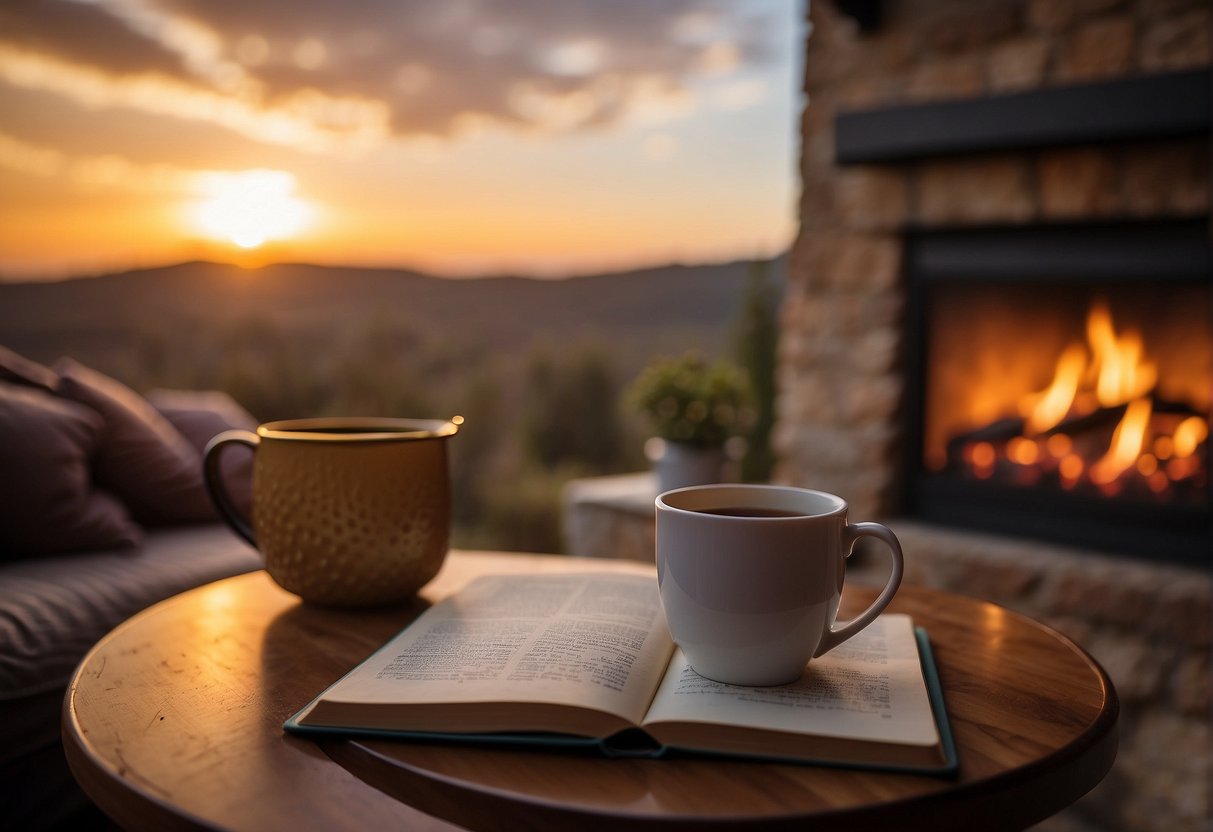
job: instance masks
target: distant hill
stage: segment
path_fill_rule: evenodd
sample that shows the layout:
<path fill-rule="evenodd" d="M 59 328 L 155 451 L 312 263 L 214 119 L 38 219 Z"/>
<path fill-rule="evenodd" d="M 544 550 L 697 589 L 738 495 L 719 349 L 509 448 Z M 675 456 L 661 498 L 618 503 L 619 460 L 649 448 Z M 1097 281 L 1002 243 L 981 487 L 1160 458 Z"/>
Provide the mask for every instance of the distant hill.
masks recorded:
<path fill-rule="evenodd" d="M 742 302 L 750 263 L 666 267 L 559 280 L 517 278 L 445 279 L 402 270 L 279 265 L 248 271 L 229 265 L 195 262 L 59 282 L 0 283 L 0 344 L 44 364 L 68 355 L 143 392 L 155 388 L 225 389 L 260 420 L 331 414 L 467 417 L 451 457 L 457 546 L 560 551 L 560 490 L 569 477 L 641 469 L 649 424 L 624 405 L 623 389 L 650 358 L 695 349 L 711 358 L 726 354 Z M 782 285 L 783 261 L 775 261 L 767 274 Z"/>
<path fill-rule="evenodd" d="M 470 340 L 491 350 L 520 348 L 539 339 L 555 344 L 599 338 L 628 352 L 675 351 L 682 345 L 712 353 L 719 350 L 740 305 L 749 262 L 691 266 L 678 265 L 559 280 L 504 277 L 447 279 L 405 270 L 328 267 L 298 264 L 280 264 L 253 270 L 209 262 L 192 262 L 164 267 L 52 282 L 0 283 L 0 343 L 35 360 L 47 362 L 65 354 L 110 364 L 104 357 L 130 339 L 133 332 L 155 329 L 171 340 L 174 332 L 217 329 L 244 322 L 266 322 L 288 331 L 325 334 L 383 319 L 410 330 L 414 339 Z M 771 274 L 782 283 L 782 261 L 774 261 Z"/>

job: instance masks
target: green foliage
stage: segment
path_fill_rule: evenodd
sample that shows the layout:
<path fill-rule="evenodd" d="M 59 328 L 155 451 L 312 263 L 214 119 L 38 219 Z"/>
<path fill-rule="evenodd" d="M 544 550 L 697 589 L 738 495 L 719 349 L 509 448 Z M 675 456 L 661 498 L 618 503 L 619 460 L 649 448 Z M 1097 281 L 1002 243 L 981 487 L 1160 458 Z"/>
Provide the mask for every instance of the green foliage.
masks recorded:
<path fill-rule="evenodd" d="M 409 325 L 380 311 L 366 324 L 355 329 L 346 342 L 333 357 L 328 374 L 330 397 L 322 407 L 334 415 L 365 414 L 402 418 L 416 417 L 420 415 L 439 415 L 430 402 L 429 387 L 422 377 L 417 361 L 422 352 L 420 341 Z"/>
<path fill-rule="evenodd" d="M 449 411 L 463 416 L 465 420 L 455 440 L 450 443 L 450 466 L 453 501 L 453 521 L 457 529 L 468 529 L 477 525 L 488 494 L 500 480 L 489 469 L 502 439 L 502 392 L 489 365 L 480 364 L 470 370 Z M 493 549 L 491 539 L 480 543 Z"/>
<path fill-rule="evenodd" d="M 319 415 L 325 412 L 321 407 L 331 399 L 332 391 L 327 372 L 317 372 L 318 357 L 325 353 L 302 333 L 287 331 L 265 317 L 250 317 L 236 322 L 218 334 L 214 341 L 218 349 L 209 373 L 212 386 L 227 391 L 261 420 L 292 418 L 298 414 Z"/>
<path fill-rule="evenodd" d="M 532 351 L 526 370 L 526 393 L 522 424 L 523 442 L 530 456 L 548 470 L 563 464 L 580 464 L 591 472 L 606 473 L 618 464 L 623 436 L 615 410 L 619 387 L 612 364 L 605 350 L 595 345 L 586 345 L 558 353 L 543 345 Z"/>
<path fill-rule="evenodd" d="M 705 447 L 722 446 L 729 438 L 746 430 L 753 421 L 753 395 L 744 372 L 734 364 L 723 360 L 710 364 L 697 354 L 689 352 L 678 358 L 659 358 L 646 367 L 627 390 L 626 397 L 633 406 L 647 416 L 658 436 L 667 440 Z"/>
<path fill-rule="evenodd" d="M 747 277 L 742 307 L 735 325 L 733 337 L 736 360 L 748 375 L 754 396 L 754 421 L 745 435 L 746 451 L 741 461 L 741 479 L 748 482 L 761 482 L 769 479 L 776 462 L 770 441 L 775 418 L 777 351 L 779 337 L 777 315 L 779 291 L 770 277 L 770 262 L 756 261 L 751 264 Z"/>
<path fill-rule="evenodd" d="M 488 547 L 512 551 L 561 552 L 564 548 L 559 507 L 564 484 L 570 479 L 585 475 L 585 471 L 575 466 L 561 466 L 554 469 L 546 469 L 532 463 L 510 473 L 497 483 L 498 487 L 487 490 L 475 526 L 456 529 L 453 539 L 457 546 L 472 548 Z"/>

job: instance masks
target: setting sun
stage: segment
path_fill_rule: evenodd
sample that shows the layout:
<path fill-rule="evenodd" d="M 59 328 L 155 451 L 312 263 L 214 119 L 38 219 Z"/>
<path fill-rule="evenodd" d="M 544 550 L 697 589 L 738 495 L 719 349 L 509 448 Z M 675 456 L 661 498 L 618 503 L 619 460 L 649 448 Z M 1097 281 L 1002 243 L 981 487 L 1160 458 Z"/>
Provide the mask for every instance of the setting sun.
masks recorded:
<path fill-rule="evenodd" d="M 200 189 L 204 198 L 195 206 L 193 218 L 199 229 L 212 239 L 234 244 L 244 249 L 254 249 L 272 240 L 282 240 L 297 236 L 310 222 L 314 212 L 312 206 L 294 195 L 295 179 L 291 173 L 261 169 L 237 173 L 210 173 L 202 175 Z"/>
<path fill-rule="evenodd" d="M 705 264 L 779 255 L 788 248 L 796 229 L 795 188 L 803 0 L 703 0 L 621 6 L 589 0 L 520 5 L 506 0 L 437 4 L 411 0 L 370 6 L 350 15 L 337 0 L 315 0 L 297 15 L 280 15 L 277 4 L 182 3 L 177 0 L 0 2 L 0 280 L 52 279 L 202 259 L 258 266 L 289 260 L 322 265 L 412 269 L 451 278 L 505 274 L 557 278 L 680 263 Z"/>

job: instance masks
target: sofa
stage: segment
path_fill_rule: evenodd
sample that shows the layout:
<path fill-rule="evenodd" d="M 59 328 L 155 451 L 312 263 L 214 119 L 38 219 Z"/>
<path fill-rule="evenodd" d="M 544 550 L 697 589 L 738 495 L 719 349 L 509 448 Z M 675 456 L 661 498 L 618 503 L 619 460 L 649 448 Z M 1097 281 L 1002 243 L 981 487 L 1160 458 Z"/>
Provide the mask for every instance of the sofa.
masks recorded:
<path fill-rule="evenodd" d="M 201 454 L 207 440 L 224 429 L 255 427 L 255 419 L 225 394 L 211 391 L 159 391 L 143 396 L 117 381 L 68 358 L 46 368 L 0 346 L 0 826 L 10 829 L 74 829 L 99 819 L 67 769 L 60 740 L 62 705 L 72 673 L 89 648 L 125 619 L 169 597 L 205 583 L 261 568 L 259 555 L 218 520 L 202 482 Z M 223 475 L 234 498 L 247 512 L 251 498 L 251 456 L 225 454 Z"/>

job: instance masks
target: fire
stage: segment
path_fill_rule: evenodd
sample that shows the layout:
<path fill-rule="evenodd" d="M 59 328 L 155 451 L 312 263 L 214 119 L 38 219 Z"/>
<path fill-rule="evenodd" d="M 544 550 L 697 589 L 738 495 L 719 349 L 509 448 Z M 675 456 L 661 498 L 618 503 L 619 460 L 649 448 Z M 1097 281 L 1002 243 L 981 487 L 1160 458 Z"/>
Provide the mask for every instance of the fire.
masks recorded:
<path fill-rule="evenodd" d="M 1124 416 L 1114 432 L 1111 445 L 1106 454 L 1091 468 L 1090 475 L 1092 481 L 1100 485 L 1107 485 L 1112 483 L 1126 471 L 1133 467 L 1142 451 L 1146 429 L 1149 425 L 1153 402 L 1148 398 L 1134 400 L 1127 408 Z"/>
<path fill-rule="evenodd" d="M 1186 419 L 1177 426 L 1172 437 L 1172 453 L 1177 458 L 1186 458 L 1194 455 L 1197 446 L 1208 437 L 1208 426 L 1206 422 L 1198 417 L 1193 416 Z"/>
<path fill-rule="evenodd" d="M 1113 407 L 1130 401 L 1146 394 L 1152 390 L 1157 380 L 1157 366 L 1143 360 L 1144 345 L 1140 333 L 1132 329 L 1119 338 L 1115 333 L 1110 312 L 1105 303 L 1097 303 L 1089 314 L 1087 329 L 1089 342 L 1094 355 L 1091 372 L 1097 380 L 1095 385 L 1098 403 L 1105 407 Z"/>
<path fill-rule="evenodd" d="M 1209 437 L 1209 425 L 1200 400 L 1176 401 L 1159 396 L 1160 377 L 1158 365 L 1148 357 L 1143 334 L 1131 328 L 1117 329 L 1107 303 L 1096 302 L 1087 313 L 1084 342 L 1076 341 L 1063 350 L 1056 361 L 1051 382 L 1044 389 L 1022 396 L 1017 405 L 1022 422 L 1002 420 L 968 434 L 957 448 L 964 448 L 960 459 L 971 476 L 1029 485 L 1050 478 L 1064 489 L 1092 488 L 1109 497 L 1122 492 L 1166 498 L 1177 482 L 1197 488 L 1208 487 L 1204 447 Z"/>
<path fill-rule="evenodd" d="M 1021 406 L 1021 414 L 1026 417 L 1025 432 L 1029 435 L 1041 434 L 1057 426 L 1071 413 L 1083 381 L 1090 385 L 1100 406 L 1108 408 L 1125 404 L 1148 394 L 1157 382 L 1157 365 L 1143 360 L 1144 344 L 1140 333 L 1131 329 L 1118 337 L 1106 304 L 1099 302 L 1092 307 L 1087 319 L 1087 339 L 1091 356 L 1082 344 L 1075 343 L 1066 349 L 1058 360 L 1053 382 L 1046 390 L 1025 398 Z"/>
<path fill-rule="evenodd" d="M 1076 397 L 1080 382 L 1086 370 L 1087 358 L 1085 349 L 1079 344 L 1074 344 L 1065 350 L 1059 360 L 1053 382 L 1045 391 L 1025 399 L 1020 411 L 1026 416 L 1025 432 L 1029 435 L 1041 434 L 1056 426 L 1068 415 Z"/>

